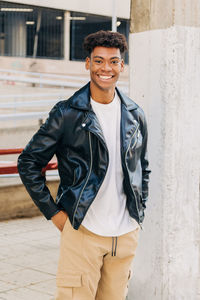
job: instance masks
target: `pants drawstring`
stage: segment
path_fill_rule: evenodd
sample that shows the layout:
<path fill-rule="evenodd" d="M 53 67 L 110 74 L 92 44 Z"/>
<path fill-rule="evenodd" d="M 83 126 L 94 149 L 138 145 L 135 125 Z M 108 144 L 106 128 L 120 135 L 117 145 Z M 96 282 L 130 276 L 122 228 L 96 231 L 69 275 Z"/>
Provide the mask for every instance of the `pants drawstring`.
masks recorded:
<path fill-rule="evenodd" d="M 112 252 L 111 256 L 116 256 L 117 244 L 117 237 L 112 237 Z"/>
<path fill-rule="evenodd" d="M 115 242 L 115 247 L 114 256 L 116 256 L 117 243 L 117 236 Z"/>

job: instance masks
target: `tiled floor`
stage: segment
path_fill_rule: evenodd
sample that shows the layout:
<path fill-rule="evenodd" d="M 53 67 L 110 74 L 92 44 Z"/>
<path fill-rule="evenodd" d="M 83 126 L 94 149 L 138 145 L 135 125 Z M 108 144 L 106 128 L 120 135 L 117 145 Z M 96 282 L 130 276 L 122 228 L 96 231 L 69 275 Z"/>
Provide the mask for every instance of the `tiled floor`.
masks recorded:
<path fill-rule="evenodd" d="M 60 236 L 59 232 L 50 221 L 48 221 L 43 217 L 37 217 L 30 219 L 22 219 L 0 222 L 0 300 L 53 300 L 55 292 L 55 278 L 59 249 L 59 240 Z"/>

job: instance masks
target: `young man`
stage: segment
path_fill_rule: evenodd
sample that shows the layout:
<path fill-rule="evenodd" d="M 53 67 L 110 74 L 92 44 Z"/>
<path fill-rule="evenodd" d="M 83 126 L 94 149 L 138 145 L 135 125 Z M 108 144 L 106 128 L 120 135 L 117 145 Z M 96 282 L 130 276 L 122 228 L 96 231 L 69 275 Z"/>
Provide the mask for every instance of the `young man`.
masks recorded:
<path fill-rule="evenodd" d="M 130 275 L 131 264 L 134 257 L 137 244 L 139 227 L 143 221 L 145 205 L 148 195 L 148 187 L 149 175 L 147 155 L 147 129 L 144 114 L 140 107 L 116 88 L 116 83 L 124 67 L 124 62 L 121 55 L 127 48 L 125 37 L 121 34 L 108 31 L 100 31 L 85 37 L 84 48 L 89 52 L 86 61 L 86 69 L 90 71 L 91 81 L 72 96 L 69 100 L 60 102 L 54 107 L 45 123 L 34 136 L 20 156 L 18 166 L 21 178 L 33 200 L 47 219 L 51 219 L 61 232 L 61 238 L 60 255 L 57 276 L 57 293 L 56 300 L 124 300 L 126 296 L 127 286 Z M 40 170 L 45 166 L 55 153 L 57 157 L 60 180 L 60 184 L 56 203 L 52 198 Z"/>

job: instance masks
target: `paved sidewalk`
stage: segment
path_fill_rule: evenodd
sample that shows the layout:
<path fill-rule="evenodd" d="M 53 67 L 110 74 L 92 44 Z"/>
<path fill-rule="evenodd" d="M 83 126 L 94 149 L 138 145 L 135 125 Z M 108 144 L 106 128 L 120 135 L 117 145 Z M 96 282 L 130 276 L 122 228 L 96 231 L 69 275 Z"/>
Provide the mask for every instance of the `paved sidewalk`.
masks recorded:
<path fill-rule="evenodd" d="M 53 300 L 55 292 L 55 277 L 59 251 L 59 244 L 60 236 L 59 232 L 50 221 L 48 221 L 43 217 L 37 217 L 30 219 L 22 219 L 0 222 L 0 300 Z"/>

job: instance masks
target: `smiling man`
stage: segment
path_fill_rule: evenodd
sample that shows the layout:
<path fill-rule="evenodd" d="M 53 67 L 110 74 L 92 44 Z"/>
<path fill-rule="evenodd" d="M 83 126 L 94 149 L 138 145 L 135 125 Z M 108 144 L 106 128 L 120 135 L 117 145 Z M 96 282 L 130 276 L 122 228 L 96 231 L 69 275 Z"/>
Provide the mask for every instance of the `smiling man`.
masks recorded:
<path fill-rule="evenodd" d="M 60 255 L 57 274 L 57 289 L 56 300 L 125 300 L 131 267 L 137 245 L 139 228 L 143 222 L 148 192 L 149 173 L 147 155 L 147 129 L 144 114 L 140 107 L 116 88 L 116 83 L 124 67 L 124 62 L 121 55 L 128 47 L 124 36 L 118 33 L 107 31 L 99 31 L 86 37 L 84 41 L 84 47 L 88 54 L 86 61 L 86 68 L 90 73 L 91 81 L 77 92 L 68 100 L 59 102 L 51 111 L 49 117 L 34 136 L 20 156 L 18 162 L 19 171 L 21 178 L 33 200 L 47 219 L 51 219 L 61 233 Z M 60 180 L 60 184 L 56 201 L 54 202 L 41 171 L 55 153 L 57 157 Z"/>
<path fill-rule="evenodd" d="M 89 57 L 86 58 L 86 69 L 90 71 L 90 76 L 91 80 L 90 84 L 91 96 L 95 101 L 105 104 L 112 102 L 115 92 L 115 86 L 120 74 L 123 70 L 124 66 L 124 62 L 121 58 L 120 49 L 113 47 L 109 48 L 101 46 L 96 46 L 93 50 Z"/>

